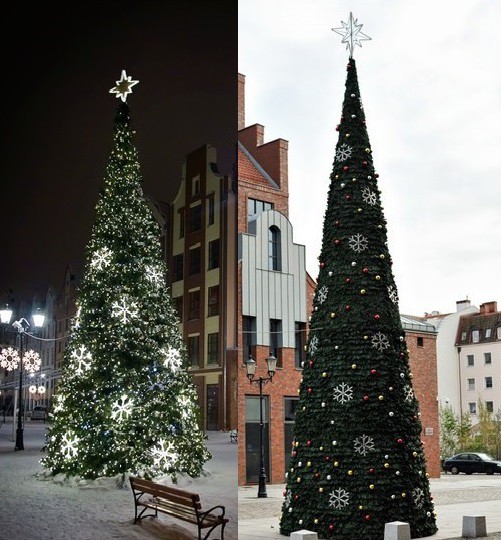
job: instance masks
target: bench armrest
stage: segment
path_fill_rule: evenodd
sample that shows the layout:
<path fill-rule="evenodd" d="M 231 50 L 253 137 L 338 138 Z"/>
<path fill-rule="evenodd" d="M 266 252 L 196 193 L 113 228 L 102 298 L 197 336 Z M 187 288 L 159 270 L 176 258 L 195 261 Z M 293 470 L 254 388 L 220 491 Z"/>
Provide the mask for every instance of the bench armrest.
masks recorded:
<path fill-rule="evenodd" d="M 211 513 L 215 510 L 217 509 L 221 509 L 222 511 L 220 515 L 217 517 L 219 517 L 223 518 L 225 514 L 225 506 L 219 505 L 213 507 L 208 510 L 203 512 L 199 512 L 200 518 L 201 516 L 201 521 L 203 521 L 207 515 Z"/>

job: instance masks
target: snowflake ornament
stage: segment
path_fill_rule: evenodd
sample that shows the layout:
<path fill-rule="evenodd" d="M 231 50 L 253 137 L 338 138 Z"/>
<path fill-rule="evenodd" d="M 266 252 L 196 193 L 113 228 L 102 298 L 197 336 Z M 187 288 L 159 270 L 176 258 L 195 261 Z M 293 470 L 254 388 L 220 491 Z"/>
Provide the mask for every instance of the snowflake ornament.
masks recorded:
<path fill-rule="evenodd" d="M 70 459 L 76 457 L 78 452 L 78 446 L 79 438 L 74 432 L 70 431 L 66 434 L 64 434 L 62 438 L 61 451 L 63 455 L 66 459 Z"/>
<path fill-rule="evenodd" d="M 28 350 L 23 356 L 23 365 L 26 371 L 30 373 L 33 373 L 40 370 L 42 362 L 39 354 L 32 350 Z"/>
<path fill-rule="evenodd" d="M 177 454 L 174 450 L 174 446 L 172 442 L 166 442 L 165 439 L 160 439 L 156 445 L 151 448 L 151 453 L 153 457 L 154 463 L 155 466 L 161 469 L 168 469 L 174 465 L 178 458 Z"/>
<path fill-rule="evenodd" d="M 359 101 L 360 109 L 362 110 L 364 109 L 361 96 L 359 96 Z"/>
<path fill-rule="evenodd" d="M 285 507 L 288 508 L 290 507 L 292 499 L 292 494 L 291 490 L 287 490 L 284 501 Z"/>
<path fill-rule="evenodd" d="M 362 190 L 362 197 L 364 202 L 372 206 L 376 204 L 377 200 L 376 193 L 372 191 L 371 191 L 369 187 L 367 187 Z"/>
<path fill-rule="evenodd" d="M 73 320 L 73 329 L 78 329 L 80 326 L 81 306 L 78 306 L 76 314 Z"/>
<path fill-rule="evenodd" d="M 397 304 L 399 299 L 396 287 L 394 285 L 390 285 L 389 287 L 388 285 L 388 294 L 391 301 L 395 304 Z"/>
<path fill-rule="evenodd" d="M 308 351 L 311 357 L 312 356 L 315 354 L 315 353 L 318 347 L 318 336 L 314 335 L 316 336 L 313 336 L 309 343 L 308 347 Z"/>
<path fill-rule="evenodd" d="M 104 248 L 97 250 L 94 254 L 91 260 L 90 264 L 91 268 L 95 269 L 100 271 L 107 267 L 111 262 L 112 251 L 109 248 L 105 247 Z"/>
<path fill-rule="evenodd" d="M 178 397 L 177 401 L 178 409 L 180 410 L 181 414 L 181 419 L 183 420 L 187 420 L 190 416 L 190 409 L 192 402 L 190 398 L 187 396 L 182 394 Z"/>
<path fill-rule="evenodd" d="M 116 420 L 120 422 L 127 419 L 131 414 L 133 409 L 134 403 L 132 399 L 125 394 L 124 393 L 121 397 L 112 404 L 112 409 L 111 413 L 112 419 Z"/>
<path fill-rule="evenodd" d="M 163 363 L 165 367 L 170 368 L 173 373 L 179 370 L 182 364 L 182 359 L 181 354 L 179 350 L 169 346 L 168 350 L 160 349 L 164 357 Z"/>
<path fill-rule="evenodd" d="M 0 354 L 0 366 L 8 371 L 13 371 L 18 367 L 20 360 L 19 355 L 17 350 L 10 347 L 2 350 Z"/>
<path fill-rule="evenodd" d="M 354 441 L 354 447 L 355 451 L 365 457 L 370 451 L 375 451 L 373 438 L 366 435 L 361 435 L 363 436 L 357 437 Z"/>
<path fill-rule="evenodd" d="M 422 508 L 424 504 L 425 500 L 424 496 L 424 492 L 421 488 L 417 487 L 412 490 L 412 496 L 414 504 L 417 508 Z"/>
<path fill-rule="evenodd" d="M 341 488 L 332 491 L 329 495 L 329 506 L 330 506 L 336 509 L 340 509 L 346 507 L 349 503 L 349 492 Z"/>
<path fill-rule="evenodd" d="M 151 283 L 155 285 L 160 286 L 163 284 L 163 274 L 159 269 L 152 266 L 148 266 L 146 269 L 146 277 Z"/>
<path fill-rule="evenodd" d="M 368 247 L 368 242 L 367 238 L 358 233 L 354 235 L 352 235 L 349 239 L 349 245 L 351 249 L 357 253 L 359 253 L 367 249 Z"/>
<path fill-rule="evenodd" d="M 380 332 L 377 332 L 377 333 L 373 335 L 371 340 L 372 344 L 372 347 L 375 348 L 381 352 L 390 347 L 390 344 L 388 339 L 386 335 Z"/>
<path fill-rule="evenodd" d="M 112 305 L 112 315 L 120 319 L 123 324 L 127 324 L 132 319 L 138 317 L 138 307 L 136 302 L 132 301 L 127 305 L 127 298 L 124 296 L 122 296 L 119 301 L 115 301 Z"/>
<path fill-rule="evenodd" d="M 334 388 L 333 399 L 337 401 L 342 404 L 347 402 L 353 399 L 353 387 L 343 382 Z"/>
<path fill-rule="evenodd" d="M 328 292 L 328 287 L 324 285 L 319 290 L 317 294 L 317 299 L 320 304 L 323 304 L 327 298 Z"/>
<path fill-rule="evenodd" d="M 90 361 L 92 360 L 92 356 L 90 352 L 86 348 L 83 344 L 77 349 L 71 352 L 71 357 L 75 362 L 77 366 L 75 370 L 75 374 L 79 376 L 90 369 L 91 365 Z"/>
<path fill-rule="evenodd" d="M 346 161 L 352 154 L 353 148 L 348 145 L 344 143 L 340 145 L 336 151 L 336 161 L 343 162 L 341 161 Z"/>
<path fill-rule="evenodd" d="M 403 389 L 405 394 L 405 399 L 407 402 L 411 402 L 414 398 L 415 397 L 414 395 L 413 388 L 409 385 L 405 385 Z"/>
<path fill-rule="evenodd" d="M 65 404 L 65 397 L 60 394 L 56 394 L 54 397 L 54 401 L 55 403 L 53 408 L 53 412 L 56 413 L 63 411 Z"/>

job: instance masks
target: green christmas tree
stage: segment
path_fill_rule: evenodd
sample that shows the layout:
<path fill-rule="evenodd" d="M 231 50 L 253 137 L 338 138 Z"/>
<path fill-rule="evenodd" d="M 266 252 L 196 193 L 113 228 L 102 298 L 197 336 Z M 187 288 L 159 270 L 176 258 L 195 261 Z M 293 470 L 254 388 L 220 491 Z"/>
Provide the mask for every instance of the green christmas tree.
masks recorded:
<path fill-rule="evenodd" d="M 122 79 L 112 91 L 121 99 L 115 119 L 114 143 L 106 170 L 104 185 L 96 207 L 96 216 L 86 254 L 86 266 L 77 301 L 78 309 L 64 356 L 61 377 L 54 400 L 52 423 L 47 431 L 46 452 L 41 464 L 51 473 L 88 478 L 132 474 L 149 478 L 180 473 L 197 476 L 203 472 L 203 465 L 211 457 L 204 443 L 205 435 L 199 428 L 195 389 L 187 367 L 187 356 L 178 327 L 179 322 L 166 287 L 166 268 L 162 258 L 159 227 L 143 195 L 138 153 L 133 143 L 133 136 L 126 97 L 135 83 L 123 70 Z"/>
<path fill-rule="evenodd" d="M 421 435 L 422 428 L 416 400 L 414 396 L 407 348 L 399 314 L 397 291 L 392 273 L 391 260 L 387 245 L 387 233 L 359 89 L 355 62 L 350 55 L 339 135 L 324 220 L 319 272 L 296 418 L 291 460 L 281 518 L 281 532 L 284 536 L 301 529 L 315 530 L 321 538 L 379 540 L 383 539 L 385 523 L 395 521 L 409 522 L 412 538 L 432 535 L 436 532 L 435 515 L 431 498 Z"/>

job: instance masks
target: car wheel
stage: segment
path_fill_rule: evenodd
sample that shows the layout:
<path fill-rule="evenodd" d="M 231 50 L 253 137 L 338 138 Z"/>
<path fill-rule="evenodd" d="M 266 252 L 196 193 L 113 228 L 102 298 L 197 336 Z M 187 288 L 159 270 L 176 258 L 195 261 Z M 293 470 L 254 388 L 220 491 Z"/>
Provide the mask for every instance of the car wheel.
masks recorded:
<path fill-rule="evenodd" d="M 486 468 L 486 471 L 485 471 L 487 475 L 493 475 L 494 473 L 494 469 L 491 467 Z"/>
<path fill-rule="evenodd" d="M 451 472 L 453 475 L 457 475 L 459 472 L 459 471 L 458 467 L 454 466 L 452 467 L 451 468 Z"/>

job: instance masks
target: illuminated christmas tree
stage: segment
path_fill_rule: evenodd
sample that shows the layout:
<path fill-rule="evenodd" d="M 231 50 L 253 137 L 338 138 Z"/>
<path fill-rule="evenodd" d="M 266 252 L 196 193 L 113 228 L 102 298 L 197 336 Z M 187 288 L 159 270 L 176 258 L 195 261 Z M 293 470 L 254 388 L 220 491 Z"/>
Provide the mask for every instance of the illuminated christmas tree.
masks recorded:
<path fill-rule="evenodd" d="M 361 27 L 350 13 L 350 22 L 335 30 L 342 34 L 350 52 L 342 114 L 324 222 L 319 274 L 307 345 L 307 360 L 304 366 L 296 418 L 291 461 L 281 519 L 281 533 L 285 535 L 301 529 L 316 531 L 320 538 L 379 540 L 383 539 L 385 523 L 395 521 L 409 522 L 412 538 L 432 535 L 437 531 L 421 437 L 422 429 L 418 407 L 413 391 L 407 346 L 399 315 L 397 291 L 391 269 L 391 259 L 387 245 L 387 232 L 360 94 L 352 46 L 369 37 L 360 32 Z"/>
<path fill-rule="evenodd" d="M 160 229 L 143 195 L 138 153 L 134 145 L 126 97 L 136 83 L 123 70 L 121 79 L 111 91 L 121 98 L 115 120 L 114 143 L 106 170 L 104 186 L 96 207 L 96 216 L 87 250 L 86 267 L 77 302 L 78 309 L 63 360 L 62 373 L 54 400 L 52 422 L 47 432 L 46 455 L 41 462 L 50 473 L 87 478 L 132 474 L 151 478 L 167 474 L 175 479 L 177 472 L 198 477 L 210 455 L 205 446 L 205 436 L 198 426 L 199 413 L 192 379 L 187 370 L 187 356 L 178 327 L 179 322 L 166 287 L 166 270 L 160 242 Z"/>

